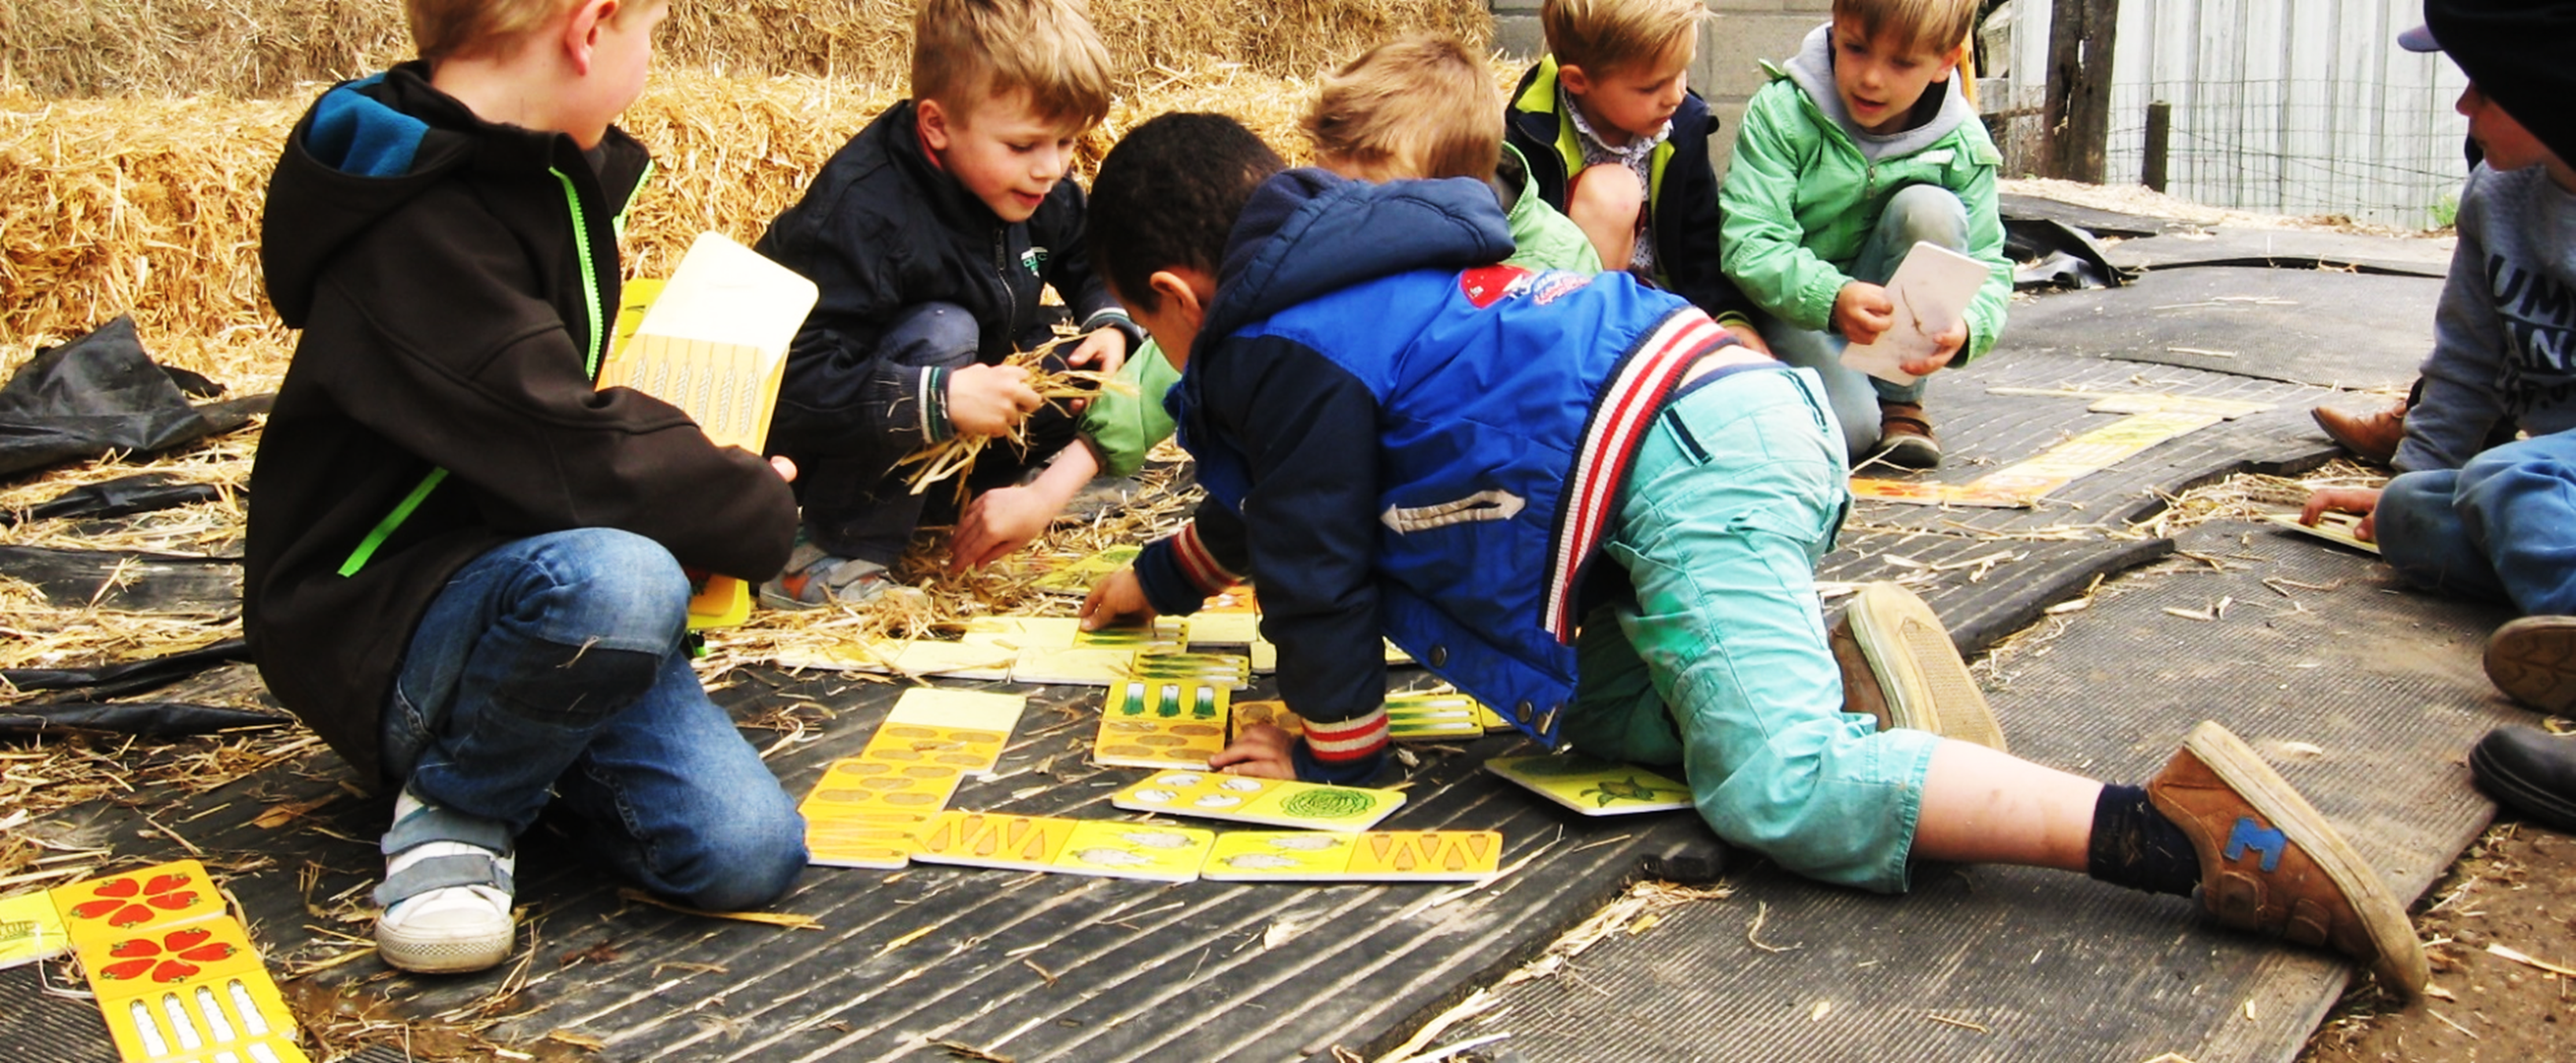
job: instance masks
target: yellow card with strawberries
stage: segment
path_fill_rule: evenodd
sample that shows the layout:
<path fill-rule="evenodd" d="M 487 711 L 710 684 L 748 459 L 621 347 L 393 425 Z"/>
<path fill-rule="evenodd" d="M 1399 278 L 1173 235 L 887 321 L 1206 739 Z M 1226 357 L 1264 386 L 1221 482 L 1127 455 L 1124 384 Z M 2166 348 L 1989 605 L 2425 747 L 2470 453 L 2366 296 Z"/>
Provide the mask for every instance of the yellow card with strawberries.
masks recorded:
<path fill-rule="evenodd" d="M 149 927 L 181 925 L 224 915 L 226 904 L 197 860 L 183 860 L 58 887 L 52 893 L 67 934 L 76 948 L 90 942 L 123 938 Z"/>
<path fill-rule="evenodd" d="M 304 1063 L 307 1057 L 292 1043 L 297 1029 L 244 926 L 226 911 L 224 899 L 197 862 L 185 860 L 63 886 L 51 892 L 122 1059 L 133 1061 L 259 1060 L 268 1063 Z"/>
<path fill-rule="evenodd" d="M 1303 829 L 1346 832 L 1367 830 L 1407 800 L 1401 791 L 1328 785 L 1291 780 L 1265 779 L 1200 770 L 1162 772 L 1112 795 L 1111 804 L 1125 809 Z"/>
<path fill-rule="evenodd" d="M 1193 880 L 1215 838 L 1211 831 L 1167 825 L 951 811 L 943 813 L 926 834 L 914 859 L 927 863 L 1175 882 Z"/>
<path fill-rule="evenodd" d="M 1201 877 L 1213 881 L 1257 882 L 1262 881 L 1482 881 L 1498 873 L 1502 836 L 1494 831 L 1397 831 L 1342 834 L 1307 831 L 1283 832 L 1244 831 L 1221 835 L 1201 870 Z"/>
<path fill-rule="evenodd" d="M 1185 681 L 1129 680 L 1109 689 L 1093 751 L 1093 762 L 1104 766 L 1206 768 L 1209 757 L 1224 748 L 1227 738 L 1230 691 L 1223 686 Z"/>

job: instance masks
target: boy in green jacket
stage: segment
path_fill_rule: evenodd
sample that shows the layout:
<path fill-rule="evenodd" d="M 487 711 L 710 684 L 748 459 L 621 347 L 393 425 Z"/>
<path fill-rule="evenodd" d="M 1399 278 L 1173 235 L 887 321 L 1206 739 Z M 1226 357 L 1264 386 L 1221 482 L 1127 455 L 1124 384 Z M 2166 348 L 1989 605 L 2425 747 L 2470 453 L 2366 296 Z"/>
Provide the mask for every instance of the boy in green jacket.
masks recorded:
<path fill-rule="evenodd" d="M 2003 326 L 2012 281 L 1994 189 L 2000 157 L 1954 77 L 1979 6 L 1972 0 L 1835 0 L 1832 23 L 1814 30 L 1785 70 L 1765 64 L 1774 78 L 1748 104 L 1721 192 L 1724 271 L 1767 316 L 1760 326 L 1775 355 L 1821 374 L 1855 464 L 1868 457 L 1916 470 L 1936 466 L 1942 454 L 1922 405 L 1924 381 L 1896 385 L 1839 364 L 1845 343 L 1872 343 L 1892 325 L 1893 306 L 1882 286 L 1915 243 L 1924 240 L 1984 261 L 1990 272 L 1958 327 L 1937 338 L 1936 351 L 1902 366 L 1917 377 L 1990 350 Z"/>

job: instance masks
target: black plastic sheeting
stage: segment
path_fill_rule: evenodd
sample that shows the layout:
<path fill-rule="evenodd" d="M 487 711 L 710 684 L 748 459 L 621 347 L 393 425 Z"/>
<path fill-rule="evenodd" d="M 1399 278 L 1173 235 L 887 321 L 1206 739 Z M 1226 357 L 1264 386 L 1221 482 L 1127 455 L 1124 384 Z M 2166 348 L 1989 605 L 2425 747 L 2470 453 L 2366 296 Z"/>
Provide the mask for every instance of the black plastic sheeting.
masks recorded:
<path fill-rule="evenodd" d="M 0 707 L 0 736 L 26 735 L 51 729 L 72 728 L 107 731 L 159 738 L 187 737 L 237 729 L 286 726 L 294 721 L 283 715 L 256 711 L 178 702 L 98 703 L 77 701 L 24 703 Z"/>
<path fill-rule="evenodd" d="M 0 478 L 121 451 L 142 454 L 162 452 L 239 427 L 267 408 L 273 396 L 263 395 L 198 406 L 188 400 L 218 396 L 223 388 L 199 374 L 156 364 L 144 353 L 130 318 L 121 316 L 78 340 L 39 352 L 0 389 Z"/>
<path fill-rule="evenodd" d="M 53 603 L 64 605 L 88 603 L 104 608 L 135 612 L 230 614 L 239 611 L 241 570 L 238 559 L 121 551 L 72 550 L 25 546 L 0 546 L 0 573 L 34 585 Z"/>
<path fill-rule="evenodd" d="M 224 490 L 212 484 L 189 482 L 165 472 L 147 472 L 73 488 L 24 511 L 23 520 L 74 519 L 98 519 L 134 515 L 218 500 L 224 496 Z M 0 528 L 21 523 L 22 514 L 0 510 Z"/>
<path fill-rule="evenodd" d="M 80 690 L 79 700 L 96 701 L 150 691 L 223 664 L 251 660 L 244 638 L 231 638 L 190 650 L 160 657 L 83 668 L 29 669 L 0 670 L 0 678 L 19 691 Z"/>

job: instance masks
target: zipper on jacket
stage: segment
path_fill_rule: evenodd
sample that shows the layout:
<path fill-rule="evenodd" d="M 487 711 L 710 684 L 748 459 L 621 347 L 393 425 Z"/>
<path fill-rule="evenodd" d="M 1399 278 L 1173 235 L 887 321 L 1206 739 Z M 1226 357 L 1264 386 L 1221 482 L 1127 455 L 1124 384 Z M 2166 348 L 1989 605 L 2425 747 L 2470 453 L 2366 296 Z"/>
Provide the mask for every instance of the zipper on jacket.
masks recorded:
<path fill-rule="evenodd" d="M 605 340 L 602 324 L 602 297 L 585 216 L 574 181 L 559 168 L 550 167 L 548 172 L 557 178 L 565 192 L 582 279 L 582 286 L 589 330 L 586 338 L 585 375 L 596 380 Z M 354 576 L 448 475 L 448 469 L 434 468 L 410 493 L 369 532 L 337 570 L 342 577 Z M 626 212 L 624 206 L 612 220 L 613 229 L 622 233 Z M 651 173 L 650 163 L 638 182 L 638 190 Z M 627 202 L 630 207 L 634 197 L 630 195 Z"/>

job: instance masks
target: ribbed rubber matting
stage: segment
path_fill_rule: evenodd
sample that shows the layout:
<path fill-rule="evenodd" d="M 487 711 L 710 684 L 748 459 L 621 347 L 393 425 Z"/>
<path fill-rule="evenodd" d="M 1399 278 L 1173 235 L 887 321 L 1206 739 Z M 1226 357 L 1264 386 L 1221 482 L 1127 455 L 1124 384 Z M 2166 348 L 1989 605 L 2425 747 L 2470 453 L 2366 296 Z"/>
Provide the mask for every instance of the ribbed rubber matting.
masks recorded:
<path fill-rule="evenodd" d="M 1611 934 L 1564 976 L 1503 989 L 1502 1018 L 1451 1037 L 1511 1033 L 1500 1046 L 1527 1060 L 2145 1060 L 2170 1052 L 2198 1062 L 2292 1060 L 2344 983 L 2348 968 L 2330 957 L 2215 927 L 2186 899 L 2130 893 L 2065 873 L 2015 868 L 1918 866 L 1912 895 L 1884 897 L 1811 884 L 1766 865 L 1731 877 L 1734 897 L 1679 907 L 1642 935 Z M 2406 899 L 2420 894 L 2493 813 L 2469 785 L 2464 752 L 2491 725 L 2533 719 L 2487 688 L 2477 659 L 2500 612 L 2397 591 L 2387 568 L 2357 555 L 2264 526 L 2218 523 L 2186 535 L 2180 548 L 2211 561 L 2173 560 L 2125 579 L 2051 639 L 2025 644 L 2008 658 L 1992 701 L 2018 755 L 2088 775 L 2138 783 L 2158 769 L 2196 720 L 2216 718 L 2248 741 L 2309 798 Z M 2167 610 L 2208 613 L 2226 599 L 2223 619 L 2189 620 Z"/>

